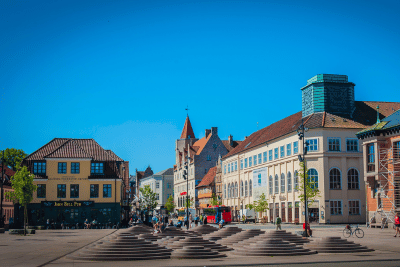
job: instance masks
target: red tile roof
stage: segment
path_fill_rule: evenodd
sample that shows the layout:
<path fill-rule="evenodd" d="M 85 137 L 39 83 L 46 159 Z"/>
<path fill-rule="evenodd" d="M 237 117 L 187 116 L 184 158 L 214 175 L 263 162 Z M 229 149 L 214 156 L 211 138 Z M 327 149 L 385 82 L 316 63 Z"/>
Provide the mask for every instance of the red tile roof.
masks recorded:
<path fill-rule="evenodd" d="M 223 144 L 228 151 L 229 152 L 239 145 L 242 141 L 234 141 L 231 143 L 233 143 L 231 147 L 230 142 L 229 140 L 221 140 Z"/>
<path fill-rule="evenodd" d="M 214 178 L 216 174 L 217 167 L 212 167 L 214 168 L 210 168 L 206 175 L 203 178 L 199 184 L 196 188 L 209 186 L 214 180 Z"/>
<path fill-rule="evenodd" d="M 13 177 L 11 176 L 15 175 L 15 171 L 10 168 L 6 166 L 4 166 L 5 172 L 5 174 L 9 177 Z M 0 176 L 1 178 L 1 173 L 3 169 L 2 170 L 2 166 L 0 163 Z"/>
<path fill-rule="evenodd" d="M 379 110 L 380 118 L 383 119 L 393 113 L 400 108 L 400 102 L 384 102 L 362 101 L 355 101 L 355 106 L 356 108 L 351 117 L 335 115 L 327 112 L 315 113 L 303 118 L 305 127 L 310 128 L 336 128 L 363 129 L 373 124 L 376 122 L 377 110 L 376 108 L 379 104 Z M 295 131 L 301 125 L 302 119 L 302 112 L 300 111 L 268 126 L 252 134 L 222 158 L 226 158 L 257 146 L 263 143 L 269 142 L 275 139 Z"/>
<path fill-rule="evenodd" d="M 195 137 L 190 121 L 189 116 L 187 116 L 182 132 L 180 139 L 182 139 L 195 138 Z"/>
<path fill-rule="evenodd" d="M 54 139 L 37 150 L 26 157 L 24 160 L 44 160 L 47 158 L 90 158 L 96 161 L 123 161 L 122 159 L 115 155 L 115 153 L 110 150 L 106 150 L 101 147 L 94 139 L 83 139 L 61 138 L 54 138 Z"/>

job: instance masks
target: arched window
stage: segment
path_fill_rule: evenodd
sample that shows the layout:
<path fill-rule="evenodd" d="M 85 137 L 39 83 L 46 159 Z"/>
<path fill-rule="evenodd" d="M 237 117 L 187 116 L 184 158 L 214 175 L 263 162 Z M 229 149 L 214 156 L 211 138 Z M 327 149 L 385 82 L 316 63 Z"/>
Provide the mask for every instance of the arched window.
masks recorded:
<path fill-rule="evenodd" d="M 228 187 L 228 198 L 227 196 L 228 200 L 231 196 L 230 195 L 231 192 L 230 191 L 230 187 L 231 187 L 229 182 Z"/>
<path fill-rule="evenodd" d="M 287 192 L 291 192 L 292 190 L 292 185 L 291 174 L 292 173 L 288 172 L 287 177 Z"/>
<path fill-rule="evenodd" d="M 298 174 L 297 169 L 294 173 L 294 191 L 298 191 L 299 183 L 298 178 Z"/>
<path fill-rule="evenodd" d="M 251 198 L 252 194 L 252 180 L 250 180 L 249 183 L 249 195 Z"/>
<path fill-rule="evenodd" d="M 249 182 L 245 181 L 245 197 L 249 196 L 248 195 L 248 183 Z"/>
<path fill-rule="evenodd" d="M 231 190 L 230 195 L 231 193 L 231 198 L 232 198 L 236 197 L 234 195 L 234 186 L 233 181 L 231 185 Z"/>
<path fill-rule="evenodd" d="M 273 193 L 273 178 L 271 174 L 269 177 L 269 194 L 272 195 Z"/>
<path fill-rule="evenodd" d="M 359 183 L 359 175 L 358 171 L 354 168 L 350 168 L 348 172 L 348 189 L 351 190 L 358 190 L 360 188 Z"/>
<path fill-rule="evenodd" d="M 244 196 L 244 192 L 243 181 L 241 181 L 240 191 L 241 193 L 240 192 L 240 197 L 243 197 Z"/>
<path fill-rule="evenodd" d="M 337 189 L 335 190 L 341 189 L 341 175 L 340 170 L 336 168 L 332 168 L 329 173 L 330 185 L 330 189 Z"/>
<path fill-rule="evenodd" d="M 318 188 L 318 174 L 317 170 L 313 169 L 309 169 L 307 173 L 308 175 L 308 181 L 309 181 L 311 185 L 311 189 Z"/>
<path fill-rule="evenodd" d="M 238 184 L 239 183 L 235 182 L 235 188 L 234 197 L 237 198 L 238 196 Z"/>
<path fill-rule="evenodd" d="M 226 190 L 227 188 L 225 187 L 227 187 L 225 183 L 224 186 L 224 198 L 227 198 L 227 195 L 226 192 L 227 194 Z"/>
<path fill-rule="evenodd" d="M 281 175 L 281 193 L 285 193 L 285 175 L 283 172 Z"/>
<path fill-rule="evenodd" d="M 275 175 L 274 188 L 275 186 L 274 193 L 277 194 L 279 193 L 279 178 L 277 174 Z"/>

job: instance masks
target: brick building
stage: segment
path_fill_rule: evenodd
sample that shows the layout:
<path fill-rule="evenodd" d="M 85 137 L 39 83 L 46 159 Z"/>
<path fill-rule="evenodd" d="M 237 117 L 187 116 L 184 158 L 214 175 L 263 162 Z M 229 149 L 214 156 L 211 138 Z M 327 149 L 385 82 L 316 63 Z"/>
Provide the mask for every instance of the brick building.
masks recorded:
<path fill-rule="evenodd" d="M 396 212 L 400 212 L 400 110 L 398 110 L 391 115 L 385 118 L 379 116 L 376 123 L 372 126 L 364 130 L 357 133 L 357 137 L 362 141 L 363 151 L 364 173 L 364 179 L 366 183 L 367 212 L 367 219 L 372 224 L 376 223 L 380 226 L 383 219 L 389 223 L 394 223 L 394 216 Z M 386 107 L 380 105 L 379 110 Z"/>
<path fill-rule="evenodd" d="M 184 200 L 186 197 L 186 192 L 189 196 L 189 198 L 195 200 L 195 207 L 198 207 L 198 203 L 196 186 L 198 185 L 210 168 L 215 167 L 219 156 L 222 156 L 226 154 L 236 146 L 239 144 L 235 140 L 234 142 L 231 135 L 229 140 L 221 140 L 218 135 L 218 130 L 216 126 L 205 130 L 205 136 L 200 139 L 196 139 L 189 117 L 187 115 L 180 139 L 176 140 L 176 163 L 174 166 L 174 201 L 177 209 L 184 206 Z M 186 157 L 190 157 L 188 168 L 188 186 L 182 175 L 185 162 L 189 159 Z"/>
<path fill-rule="evenodd" d="M 16 173 L 12 169 L 6 166 L 4 166 L 4 173 L 1 164 L 0 167 L 0 179 L 3 179 L 3 189 L 1 193 L 0 191 L 0 198 L 2 198 L 2 215 L 6 217 L 4 223 L 6 227 L 9 225 L 9 219 L 13 217 L 14 217 L 14 205 L 12 201 L 7 199 L 6 198 L 5 196 L 6 192 L 14 191 L 12 188 L 10 178 Z M 3 175 L 1 178 L 1 173 L 3 173 Z"/>
<path fill-rule="evenodd" d="M 213 194 L 215 194 L 215 180 L 217 167 L 212 167 L 203 178 L 199 184 L 196 188 L 198 191 L 199 208 L 202 209 L 209 207 L 211 204 Z"/>

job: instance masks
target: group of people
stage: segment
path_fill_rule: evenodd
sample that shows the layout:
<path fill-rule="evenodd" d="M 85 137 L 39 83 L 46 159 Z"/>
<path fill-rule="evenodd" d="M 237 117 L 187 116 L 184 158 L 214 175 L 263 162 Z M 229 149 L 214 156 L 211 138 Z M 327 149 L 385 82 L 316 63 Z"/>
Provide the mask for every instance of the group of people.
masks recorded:
<path fill-rule="evenodd" d="M 303 232 L 305 236 L 306 232 L 308 237 L 312 237 L 312 231 L 310 227 L 310 225 L 307 221 L 307 223 L 303 223 L 303 229 L 304 231 Z M 282 225 L 282 219 L 278 216 L 276 219 L 275 223 L 276 225 L 276 230 L 282 230 L 281 223 Z"/>
<path fill-rule="evenodd" d="M 96 219 L 96 217 L 92 222 L 88 222 L 90 221 L 86 218 L 85 222 L 84 223 L 84 229 L 89 229 L 97 227 L 98 223 Z"/>

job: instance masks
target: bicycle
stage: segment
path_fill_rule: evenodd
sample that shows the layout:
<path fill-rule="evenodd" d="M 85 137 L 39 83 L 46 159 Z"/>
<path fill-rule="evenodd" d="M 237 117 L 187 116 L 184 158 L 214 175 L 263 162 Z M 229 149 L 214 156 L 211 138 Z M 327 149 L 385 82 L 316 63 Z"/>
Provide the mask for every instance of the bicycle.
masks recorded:
<path fill-rule="evenodd" d="M 348 238 L 354 234 L 359 238 L 363 238 L 364 236 L 364 232 L 360 227 L 359 229 L 359 224 L 353 231 L 353 228 L 349 225 L 347 225 L 343 231 L 343 236 L 346 238 Z"/>

